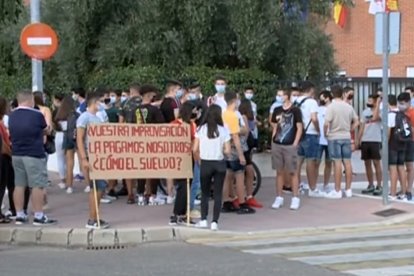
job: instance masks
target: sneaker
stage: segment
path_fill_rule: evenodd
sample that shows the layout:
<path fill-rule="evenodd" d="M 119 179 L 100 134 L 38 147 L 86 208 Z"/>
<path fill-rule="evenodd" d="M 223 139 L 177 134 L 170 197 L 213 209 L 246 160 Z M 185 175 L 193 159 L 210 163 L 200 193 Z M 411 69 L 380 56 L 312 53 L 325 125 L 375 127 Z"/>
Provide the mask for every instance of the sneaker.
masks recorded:
<path fill-rule="evenodd" d="M 293 210 L 298 210 L 300 207 L 300 199 L 297 197 L 293 197 L 291 201 L 290 209 Z"/>
<path fill-rule="evenodd" d="M 240 209 L 240 205 L 239 200 L 240 199 L 236 198 L 232 201 L 232 203 L 235 209 Z"/>
<path fill-rule="evenodd" d="M 401 201 L 408 201 L 406 195 L 407 194 L 402 194 L 397 197 L 397 199 Z"/>
<path fill-rule="evenodd" d="M 247 203 L 242 203 L 244 204 L 240 204 L 240 208 L 237 212 L 237 214 L 241 215 L 248 214 L 252 214 L 256 213 L 256 210 L 250 207 Z"/>
<path fill-rule="evenodd" d="M 116 201 L 118 199 L 115 195 L 115 197 L 108 194 L 107 194 L 104 196 L 112 201 Z"/>
<path fill-rule="evenodd" d="M 362 190 L 362 194 L 369 194 L 374 193 L 375 189 L 376 190 L 374 185 L 370 184 L 365 190 Z"/>
<path fill-rule="evenodd" d="M 246 201 L 246 202 L 250 207 L 255 208 L 261 208 L 264 206 L 259 202 L 253 197 L 252 197 L 247 200 Z"/>
<path fill-rule="evenodd" d="M 178 224 L 188 225 L 187 224 L 187 217 L 185 216 L 180 216 L 182 217 L 178 217 Z M 197 224 L 190 218 L 189 223 L 189 224 L 194 226 L 195 225 Z"/>
<path fill-rule="evenodd" d="M 191 210 L 190 213 L 190 217 L 193 219 L 199 219 L 201 218 L 201 214 L 199 210 L 193 209 L 195 210 Z"/>
<path fill-rule="evenodd" d="M 105 229 L 109 228 L 110 224 L 103 220 L 100 220 L 100 227 L 98 227 L 98 223 L 97 220 L 91 220 L 89 219 L 85 227 L 88 229 L 96 229 L 94 230 L 101 229 Z"/>
<path fill-rule="evenodd" d="M 274 209 L 278 209 L 282 207 L 284 203 L 284 198 L 282 197 L 276 197 L 274 203 L 272 204 L 272 208 Z"/>
<path fill-rule="evenodd" d="M 69 187 L 66 189 L 66 193 L 68 194 L 72 194 L 73 192 L 73 188 Z"/>
<path fill-rule="evenodd" d="M 10 219 L 15 220 L 16 218 L 16 214 L 14 214 L 9 210 L 5 212 L 5 216 L 9 218 Z"/>
<path fill-rule="evenodd" d="M 62 182 L 60 184 L 59 182 L 57 186 L 61 189 L 62 189 L 62 190 L 66 188 L 66 184 Z"/>
<path fill-rule="evenodd" d="M 79 182 L 80 182 L 84 180 L 85 180 L 85 178 L 79 174 L 78 174 L 74 177 L 74 181 L 75 180 Z"/>
<path fill-rule="evenodd" d="M 313 197 L 318 198 L 325 197 L 326 193 L 316 188 L 316 189 L 313 190 L 309 189 L 308 195 L 309 197 Z"/>
<path fill-rule="evenodd" d="M 172 226 L 176 226 L 178 222 L 178 220 L 177 216 L 174 215 L 170 217 L 169 225 Z"/>
<path fill-rule="evenodd" d="M 91 190 L 90 186 L 86 186 L 88 187 L 85 187 L 84 191 L 85 193 L 89 193 Z"/>
<path fill-rule="evenodd" d="M 128 197 L 127 202 L 128 205 L 131 205 L 136 203 L 135 197 L 132 195 Z"/>
<path fill-rule="evenodd" d="M 197 199 L 194 200 L 194 205 L 196 206 L 200 206 L 201 204 L 201 200 Z"/>
<path fill-rule="evenodd" d="M 216 222 L 212 222 L 211 225 L 211 230 L 214 231 L 218 231 L 219 230 L 218 227 L 218 223 Z"/>
<path fill-rule="evenodd" d="M 175 198 L 170 196 L 167 196 L 166 200 L 166 204 L 167 204 L 169 205 L 174 204 L 174 202 Z"/>
<path fill-rule="evenodd" d="M 407 192 L 406 195 L 407 200 L 410 201 L 412 200 L 412 193 L 411 192 Z"/>
<path fill-rule="evenodd" d="M 38 226 L 42 226 L 53 225 L 57 224 L 57 220 L 53 219 L 49 219 L 46 215 L 42 215 L 44 216 L 40 219 L 34 218 L 33 223 L 33 225 Z"/>
<path fill-rule="evenodd" d="M 353 194 L 352 195 L 352 190 L 350 189 L 346 190 L 345 191 L 345 197 L 347 198 L 351 198 Z"/>
<path fill-rule="evenodd" d="M 28 223 L 28 217 L 26 216 L 24 217 L 16 217 L 15 222 L 16 225 L 22 225 Z"/>
<path fill-rule="evenodd" d="M 331 191 L 331 187 L 330 189 L 329 184 L 323 186 L 323 190 L 321 190 L 325 193 L 329 193 Z"/>
<path fill-rule="evenodd" d="M 226 201 L 228 202 L 223 202 L 223 206 L 221 212 L 225 213 L 229 213 L 236 212 L 237 210 L 234 206 L 232 202 L 230 201 Z"/>
<path fill-rule="evenodd" d="M 304 190 L 309 190 L 310 189 L 308 183 L 302 182 L 301 182 L 299 186 L 299 189 Z"/>
<path fill-rule="evenodd" d="M 120 197 L 124 196 L 128 196 L 128 192 L 126 188 L 124 187 L 122 187 L 117 193 L 116 191 L 116 196 Z"/>
<path fill-rule="evenodd" d="M 165 204 L 165 200 L 160 199 L 156 197 L 155 199 L 153 196 L 150 196 L 148 201 L 148 205 L 153 206 L 159 205 L 163 205 Z"/>
<path fill-rule="evenodd" d="M 111 201 L 110 199 L 105 196 L 107 195 L 105 195 L 100 199 L 100 203 L 103 204 L 108 204 L 112 203 L 112 199 Z"/>
<path fill-rule="evenodd" d="M 374 196 L 381 196 L 383 194 L 383 190 L 382 187 L 377 186 L 373 193 Z"/>
<path fill-rule="evenodd" d="M 198 223 L 196 223 L 195 227 L 198 228 L 206 228 L 208 227 L 208 223 L 207 220 L 203 220 L 199 221 Z"/>
<path fill-rule="evenodd" d="M 341 199 L 342 197 L 342 191 L 340 191 L 332 190 L 331 192 L 325 195 L 325 198 L 332 199 Z"/>
<path fill-rule="evenodd" d="M 145 204 L 145 197 L 140 195 L 138 196 L 137 205 L 140 206 L 144 206 Z"/>
<path fill-rule="evenodd" d="M 111 189 L 107 194 L 109 196 L 113 198 L 114 198 L 114 200 L 118 199 L 117 193 L 113 190 L 115 189 Z"/>
<path fill-rule="evenodd" d="M 392 201 L 394 201 L 398 199 L 397 196 L 388 195 L 388 199 Z"/>

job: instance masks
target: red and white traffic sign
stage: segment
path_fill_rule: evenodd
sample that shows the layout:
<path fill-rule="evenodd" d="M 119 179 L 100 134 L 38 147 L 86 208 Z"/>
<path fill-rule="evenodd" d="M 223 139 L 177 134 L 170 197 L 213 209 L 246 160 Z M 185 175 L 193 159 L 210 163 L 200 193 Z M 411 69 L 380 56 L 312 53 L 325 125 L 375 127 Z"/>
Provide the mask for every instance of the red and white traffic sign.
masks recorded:
<path fill-rule="evenodd" d="M 51 58 L 56 52 L 58 47 L 58 40 L 56 32 L 52 29 L 49 25 L 41 23 L 34 23 L 26 26 L 23 30 L 20 37 L 20 44 L 23 52 L 30 57 L 36 59 L 43 60 Z"/>

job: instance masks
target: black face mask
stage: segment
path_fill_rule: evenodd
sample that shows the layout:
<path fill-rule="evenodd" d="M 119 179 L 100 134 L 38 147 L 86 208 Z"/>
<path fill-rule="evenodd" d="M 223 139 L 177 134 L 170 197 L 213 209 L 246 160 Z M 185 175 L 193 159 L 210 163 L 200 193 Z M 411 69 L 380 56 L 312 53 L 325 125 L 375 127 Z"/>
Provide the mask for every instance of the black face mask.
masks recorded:
<path fill-rule="evenodd" d="M 373 108 L 375 106 L 372 104 L 367 104 L 368 109 L 369 108 Z"/>
<path fill-rule="evenodd" d="M 326 105 L 326 101 L 325 100 L 321 100 L 321 98 L 319 102 L 321 106 L 322 106 Z"/>
<path fill-rule="evenodd" d="M 192 119 L 197 119 L 198 115 L 197 117 L 197 113 L 192 113 L 191 118 Z"/>
<path fill-rule="evenodd" d="M 107 106 L 110 102 L 112 100 L 109 98 L 105 98 L 104 101 L 104 102 Z"/>
<path fill-rule="evenodd" d="M 354 96 L 355 95 L 351 94 L 348 96 L 348 100 L 352 100 Z"/>

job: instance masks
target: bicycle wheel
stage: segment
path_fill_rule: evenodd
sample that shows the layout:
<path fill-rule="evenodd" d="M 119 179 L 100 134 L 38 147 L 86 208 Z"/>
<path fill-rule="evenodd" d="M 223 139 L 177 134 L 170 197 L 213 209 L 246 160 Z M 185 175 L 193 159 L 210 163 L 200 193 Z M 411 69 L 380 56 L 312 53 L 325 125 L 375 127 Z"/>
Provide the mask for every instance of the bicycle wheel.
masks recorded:
<path fill-rule="evenodd" d="M 254 168 L 254 172 L 253 191 L 253 195 L 255 196 L 258 192 L 260 188 L 262 180 L 262 178 L 261 173 L 258 167 L 255 163 L 256 162 L 252 162 L 253 168 Z"/>

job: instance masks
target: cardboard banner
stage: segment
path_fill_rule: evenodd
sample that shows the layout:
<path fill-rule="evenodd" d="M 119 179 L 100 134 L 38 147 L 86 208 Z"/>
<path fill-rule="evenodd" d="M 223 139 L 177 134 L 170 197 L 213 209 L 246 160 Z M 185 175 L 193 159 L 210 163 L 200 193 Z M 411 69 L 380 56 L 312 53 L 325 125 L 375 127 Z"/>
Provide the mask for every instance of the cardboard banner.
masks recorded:
<path fill-rule="evenodd" d="M 190 126 L 186 125 L 168 124 L 96 124 L 88 126 L 87 132 L 88 138 L 88 149 L 90 168 L 90 179 L 143 179 L 158 178 L 179 179 L 192 178 L 193 173 L 192 164 L 192 154 Z"/>

